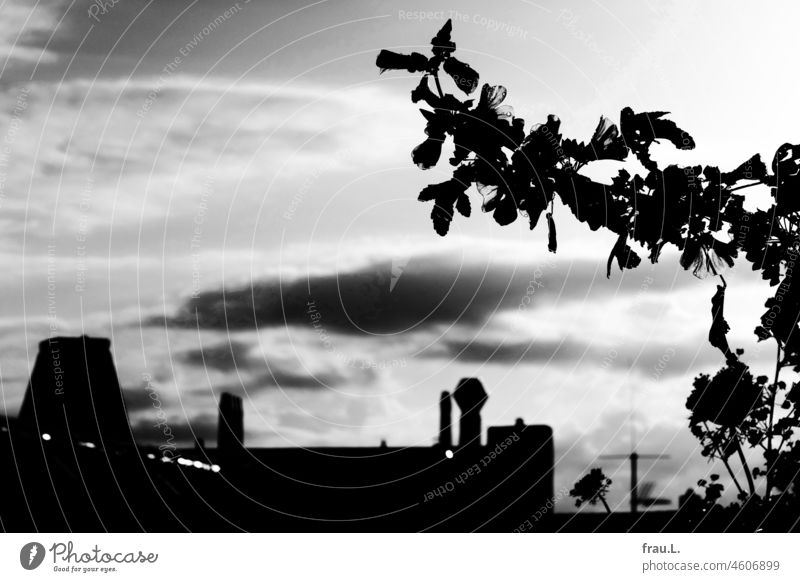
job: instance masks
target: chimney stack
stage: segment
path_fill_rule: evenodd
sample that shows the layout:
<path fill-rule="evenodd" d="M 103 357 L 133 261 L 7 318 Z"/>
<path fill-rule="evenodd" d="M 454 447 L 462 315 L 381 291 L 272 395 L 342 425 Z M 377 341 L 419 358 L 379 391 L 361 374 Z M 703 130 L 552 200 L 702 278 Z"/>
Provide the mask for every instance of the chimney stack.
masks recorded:
<path fill-rule="evenodd" d="M 18 425 L 25 430 L 55 444 L 64 444 L 70 442 L 89 442 L 98 447 L 112 448 L 121 444 L 133 444 L 128 418 L 108 339 L 81 336 L 77 337 L 53 337 L 39 343 L 39 350 L 18 417 Z"/>
<path fill-rule="evenodd" d="M 481 382 L 476 378 L 464 378 L 459 383 L 453 394 L 455 400 L 461 411 L 459 426 L 459 447 L 463 449 L 472 449 L 480 447 L 482 430 L 480 412 L 486 401 L 488 396 Z"/>
<path fill-rule="evenodd" d="M 452 402 L 450 393 L 446 391 L 441 392 L 440 405 L 440 418 L 439 441 L 439 445 L 446 450 L 452 448 L 452 428 L 451 424 L 452 420 Z"/>
<path fill-rule="evenodd" d="M 219 407 L 217 449 L 231 452 L 240 449 L 244 447 L 244 432 L 242 399 L 239 397 L 226 392 L 221 395 Z"/>

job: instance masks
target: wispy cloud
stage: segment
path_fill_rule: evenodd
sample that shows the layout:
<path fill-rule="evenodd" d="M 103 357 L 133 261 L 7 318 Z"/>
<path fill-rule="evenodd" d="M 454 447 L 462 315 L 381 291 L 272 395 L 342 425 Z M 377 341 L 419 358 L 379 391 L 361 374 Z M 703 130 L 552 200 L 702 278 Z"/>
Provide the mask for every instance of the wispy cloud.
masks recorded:
<path fill-rule="evenodd" d="M 41 0 L 34 2 L 23 0 L 5 0 L 0 7 L 0 69 L 11 68 L 23 64 L 52 61 L 56 58 L 55 54 L 47 50 L 36 43 L 30 42 L 43 35 L 47 36 L 55 29 L 59 19 L 62 6 L 67 3 L 62 0 Z"/>

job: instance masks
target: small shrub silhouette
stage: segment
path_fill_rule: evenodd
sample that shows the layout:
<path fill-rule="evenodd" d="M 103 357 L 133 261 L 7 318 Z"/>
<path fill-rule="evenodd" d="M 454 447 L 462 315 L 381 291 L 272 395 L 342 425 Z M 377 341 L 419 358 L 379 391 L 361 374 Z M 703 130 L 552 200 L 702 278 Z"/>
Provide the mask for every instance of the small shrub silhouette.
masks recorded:
<path fill-rule="evenodd" d="M 594 506 L 599 500 L 609 514 L 612 512 L 606 501 L 606 496 L 610 487 L 612 480 L 605 476 L 600 468 L 594 468 L 576 482 L 573 488 L 569 493 L 571 497 L 575 498 L 576 507 L 580 507 L 584 502 Z"/>

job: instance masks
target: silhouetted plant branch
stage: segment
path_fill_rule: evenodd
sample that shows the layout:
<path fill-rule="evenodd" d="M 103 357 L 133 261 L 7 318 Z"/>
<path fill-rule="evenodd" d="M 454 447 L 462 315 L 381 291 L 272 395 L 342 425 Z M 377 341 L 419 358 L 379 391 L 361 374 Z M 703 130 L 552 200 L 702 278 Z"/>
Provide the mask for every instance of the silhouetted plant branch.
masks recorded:
<path fill-rule="evenodd" d="M 564 138 L 555 114 L 526 131 L 526 123 L 505 103 L 506 88 L 484 84 L 476 102 L 442 90 L 440 71 L 451 78 L 460 92 L 471 96 L 479 87 L 479 73 L 455 57 L 456 44 L 451 40 L 452 25 L 449 20 L 431 41 L 431 56 L 380 51 L 376 63 L 382 70 L 402 70 L 423 75 L 410 97 L 413 103 L 425 103 L 426 139 L 412 151 L 412 160 L 423 170 L 438 164 L 444 142 L 452 140 L 454 150 L 449 162 L 454 167 L 452 179 L 423 188 L 418 200 L 433 203 L 431 217 L 435 231 L 445 237 L 456 212 L 468 218 L 472 214 L 469 193 L 473 184 L 483 197 L 481 208 L 503 227 L 523 215 L 533 230 L 545 212 L 550 252 L 557 252 L 557 241 L 554 202 L 556 198 L 593 231 L 602 227 L 618 235 L 608 257 L 607 276 L 615 261 L 620 269 L 635 269 L 642 261 L 631 245 L 644 249 L 652 263 L 657 263 L 666 245 L 680 250 L 680 264 L 696 276 L 715 275 L 722 280 L 711 300 L 713 314 L 708 341 L 724 355 L 726 364 L 714 377 L 698 375 L 688 402 L 691 432 L 703 443 L 703 455 L 721 459 L 738 489 L 741 502 L 757 501 L 772 511 L 776 503 L 798 502 L 800 445 L 792 436 L 799 423 L 796 405 L 800 395 L 797 382 L 789 390 L 779 378 L 783 367 L 800 372 L 800 286 L 792 275 L 800 247 L 800 145 L 785 143 L 774 154 L 769 169 L 757 153 L 728 173 L 710 165 L 660 167 L 650 156 L 651 144 L 666 141 L 683 150 L 695 148 L 694 138 L 659 111 L 635 113 L 629 106 L 622 109 L 618 126 L 604 116 L 587 142 Z M 740 253 L 775 291 L 755 332 L 760 342 L 771 338 L 777 342 L 776 371 L 771 384 L 765 375 L 754 379 L 741 359 L 742 350 L 731 351 L 727 339 L 729 326 L 723 315 L 727 283 L 720 272 L 733 266 Z M 768 210 L 745 211 L 742 190 L 761 185 L 769 187 L 773 204 Z M 599 160 L 619 162 L 621 167 L 608 185 L 591 180 L 583 171 Z M 751 470 L 741 445 L 763 449 L 765 467 Z M 746 474 L 749 494 L 742 489 L 729 462 L 735 452 Z M 637 159 L 647 172 L 631 175 L 622 164 Z M 757 495 L 753 478 L 766 478 L 763 499 Z M 710 503 L 715 503 L 723 486 L 714 484 Z M 782 409 L 790 412 L 777 414 L 778 397 Z M 432 76 L 437 93 L 429 89 Z"/>
<path fill-rule="evenodd" d="M 769 410 L 769 419 L 766 436 L 767 444 L 767 457 L 771 456 L 773 449 L 774 425 L 774 417 L 777 389 L 770 389 Z M 776 351 L 776 362 L 773 386 L 777 388 L 781 369 L 781 346 L 779 340 Z M 765 488 L 765 498 L 769 500 L 772 488 L 772 472 L 768 468 L 767 472 Z"/>
<path fill-rule="evenodd" d="M 712 442 L 712 454 L 722 461 L 740 495 L 747 497 L 728 461 L 728 457 L 722 453 L 717 442 Z M 712 430 L 708 427 L 708 423 L 704 421 L 703 426 L 706 432 Z"/>

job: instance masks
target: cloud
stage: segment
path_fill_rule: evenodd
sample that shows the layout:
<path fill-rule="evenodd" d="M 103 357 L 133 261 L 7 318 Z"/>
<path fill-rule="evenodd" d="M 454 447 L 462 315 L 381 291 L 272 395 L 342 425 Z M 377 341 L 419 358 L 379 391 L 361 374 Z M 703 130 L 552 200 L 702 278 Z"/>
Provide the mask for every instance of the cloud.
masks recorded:
<path fill-rule="evenodd" d="M 126 409 L 129 415 L 135 415 L 140 412 L 154 410 L 154 401 L 150 396 L 150 392 L 145 389 L 145 384 L 135 388 L 123 388 L 122 393 Z"/>
<path fill-rule="evenodd" d="M 342 146 L 343 135 L 336 131 L 325 133 L 323 120 L 335 109 L 345 117 L 358 112 L 358 105 L 379 97 L 378 88 L 357 88 L 334 91 L 325 87 L 287 86 L 251 81 L 236 82 L 218 78 L 205 78 L 176 74 L 166 78 L 152 77 L 121 80 L 100 78 L 92 81 L 78 78 L 58 83 L 40 81 L 25 84 L 29 92 L 29 103 L 22 120 L 25 131 L 19 134 L 14 150 L 37 175 L 62 177 L 92 173 L 99 177 L 141 174 L 171 175 L 198 166 L 218 165 L 234 175 L 255 156 L 284 160 L 288 158 L 300 165 L 322 159 L 333 148 Z M 18 94 L 18 86 L 7 89 L 7 99 Z M 285 154 L 300 149 L 296 156 Z"/>
<path fill-rule="evenodd" d="M 528 342 L 508 342 L 501 339 L 497 340 L 482 339 L 468 340 L 460 340 L 446 339 L 435 346 L 433 350 L 426 352 L 426 356 L 441 356 L 465 362 L 492 363 L 504 364 L 511 363 L 537 362 L 550 363 L 576 360 L 586 356 L 587 352 L 591 349 L 590 345 L 571 340 L 558 341 L 554 340 L 532 340 Z"/>
<path fill-rule="evenodd" d="M 260 80 L 234 80 L 177 73 L 166 76 L 136 76 L 127 80 L 102 77 L 96 79 L 70 78 L 57 82 L 39 80 L 0 87 L 0 104 L 8 113 L 0 114 L 0 125 L 13 122 L 14 132 L 3 171 L 4 210 L 1 222 L 8 245 L 19 245 L 23 236 L 36 236 L 44 225 L 53 225 L 54 236 L 74 237 L 78 223 L 87 235 L 114 235 L 114 247 L 126 250 L 141 242 L 141 233 L 153 228 L 151 240 L 163 241 L 169 220 L 170 239 L 183 234 L 190 240 L 202 195 L 209 206 L 227 211 L 229 220 L 250 219 L 269 193 L 269 206 L 286 208 L 311 169 L 325 172 L 326 180 L 400 154 L 404 144 L 394 141 L 376 149 L 382 138 L 379 129 L 363 118 L 402 102 L 381 86 L 332 87 L 306 83 L 284 85 Z M 203 251 L 218 250 L 218 237 L 225 229 L 224 212 L 206 218 L 203 228 Z M 37 204 L 16 193 L 36 190 Z M 129 214 L 138 218 L 114 224 L 116 214 Z M 131 241 L 118 240 L 131 229 Z M 25 107 L 15 105 L 23 95 Z M 302 209 L 310 212 L 310 201 Z"/>
<path fill-rule="evenodd" d="M 62 6 L 66 3 L 62 0 L 41 0 L 37 2 L 31 2 L 27 0 L 6 0 L 2 5 L 2 18 L 0 18 L 0 64 L 18 66 L 22 64 L 33 64 L 43 61 L 51 61 L 55 59 L 55 54 L 45 49 L 36 39 L 47 36 L 56 27 Z"/>
<path fill-rule="evenodd" d="M 552 264 L 546 268 L 533 261 L 514 263 L 480 256 L 465 258 L 450 253 L 430 253 L 411 257 L 395 287 L 391 289 L 392 274 L 391 261 L 379 261 L 353 271 L 316 273 L 306 278 L 284 279 L 278 275 L 256 281 L 249 285 L 205 291 L 185 302 L 174 315 L 151 320 L 150 324 L 191 328 L 247 330 L 273 326 L 294 325 L 317 329 L 320 333 L 373 334 L 396 334 L 437 325 L 482 324 L 495 314 L 583 298 L 591 294 L 594 300 L 640 293 L 641 277 L 630 273 L 621 274 L 614 280 L 606 280 L 601 263 L 584 260 Z M 647 290 L 655 293 L 688 284 L 690 276 L 676 278 L 666 269 L 652 276 Z"/>
<path fill-rule="evenodd" d="M 300 363 L 296 362 L 269 363 L 267 371 L 248 375 L 238 375 L 236 379 L 217 386 L 216 390 L 240 395 L 253 394 L 259 391 L 272 388 L 289 389 L 311 389 L 316 390 L 343 387 L 354 388 L 358 386 L 368 386 L 376 380 L 377 376 L 376 371 L 370 368 L 363 368 L 343 365 L 339 367 L 328 365 L 320 369 L 312 370 Z"/>
<path fill-rule="evenodd" d="M 633 370 L 654 380 L 685 375 L 690 371 L 703 367 L 721 367 L 725 360 L 718 351 L 706 345 L 705 338 L 701 337 L 684 345 L 679 345 L 661 340 L 651 340 L 635 344 L 631 342 L 611 345 L 599 342 L 591 343 L 567 337 L 560 340 L 534 339 L 524 342 L 506 340 L 502 338 L 458 339 L 444 339 L 425 352 L 425 357 L 435 357 L 472 363 L 511 365 L 531 363 L 546 365 L 568 364 L 574 366 L 585 363 L 599 369 Z"/>
<path fill-rule="evenodd" d="M 240 342 L 231 340 L 231 341 L 182 352 L 177 355 L 177 359 L 187 364 L 224 371 L 228 371 L 251 367 L 254 363 L 249 354 L 250 346 Z"/>

